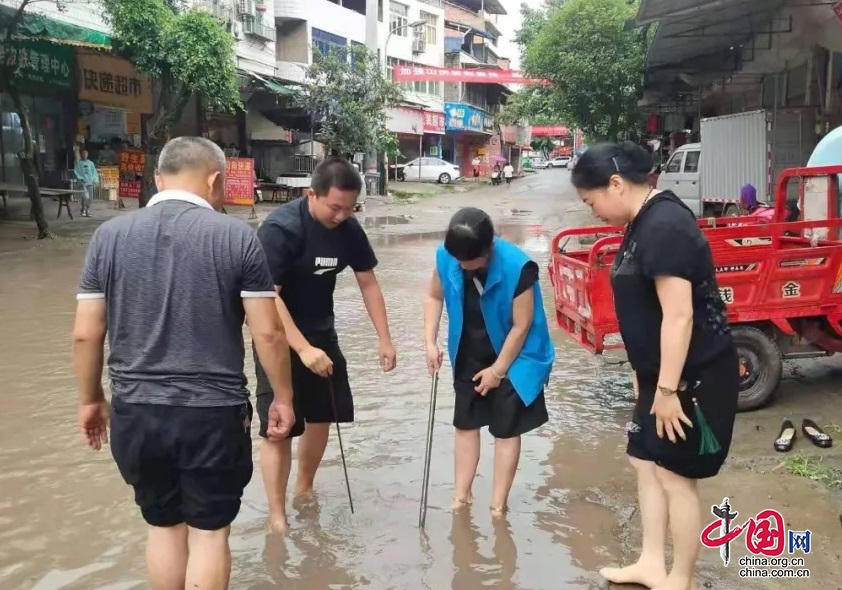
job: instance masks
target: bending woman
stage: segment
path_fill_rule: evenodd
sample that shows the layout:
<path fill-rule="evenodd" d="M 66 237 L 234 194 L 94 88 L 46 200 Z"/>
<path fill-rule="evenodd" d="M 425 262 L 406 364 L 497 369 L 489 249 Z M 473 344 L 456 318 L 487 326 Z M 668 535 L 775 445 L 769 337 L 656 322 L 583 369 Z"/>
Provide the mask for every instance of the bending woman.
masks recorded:
<path fill-rule="evenodd" d="M 571 177 L 582 199 L 596 216 L 613 225 L 627 227 L 611 272 L 615 306 L 622 338 L 633 370 L 636 405 L 628 431 L 627 455 L 636 471 L 644 540 L 640 557 L 636 564 L 623 568 L 604 568 L 600 574 L 617 584 L 635 583 L 659 590 L 688 590 L 694 587 L 702 520 L 696 480 L 716 476 L 727 456 L 736 412 L 739 386 L 737 356 L 726 317 L 726 308 L 719 294 L 711 251 L 691 211 L 670 191 L 657 192 L 647 184 L 652 157 L 638 145 L 629 143 L 596 145 L 583 154 Z M 669 522 L 675 556 L 668 576 L 665 563 L 666 530 Z"/>
<path fill-rule="evenodd" d="M 454 376 L 455 478 L 454 509 L 473 503 L 472 487 L 480 455 L 480 429 L 487 426 L 495 441 L 494 473 L 491 506 L 492 514 L 499 515 L 506 510 L 508 497 L 519 462 L 522 435 L 539 427 L 548 421 L 544 392 L 555 357 L 555 349 L 550 337 L 538 281 L 539 267 L 520 249 L 495 235 L 491 218 L 476 207 L 459 210 L 451 219 L 444 243 L 436 252 L 436 264 L 424 304 L 424 322 L 428 369 L 432 375 L 440 369 L 443 356 L 436 343 L 444 304 L 448 312 L 448 352 Z"/>

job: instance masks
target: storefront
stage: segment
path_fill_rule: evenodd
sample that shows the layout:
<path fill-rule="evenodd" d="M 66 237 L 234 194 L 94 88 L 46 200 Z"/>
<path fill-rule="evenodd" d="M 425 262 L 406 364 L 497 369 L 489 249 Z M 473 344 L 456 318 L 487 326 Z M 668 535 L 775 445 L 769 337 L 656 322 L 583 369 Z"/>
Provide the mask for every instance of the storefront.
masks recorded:
<path fill-rule="evenodd" d="M 473 177 L 473 162 L 476 157 L 480 160 L 480 175 L 489 176 L 493 164 L 490 149 L 490 142 L 494 136 L 494 124 L 491 115 L 480 109 L 463 103 L 447 102 L 445 106 L 445 125 L 446 139 L 443 145 L 442 158 L 460 167 L 461 174 L 465 177 Z"/>
<path fill-rule="evenodd" d="M 63 171 L 73 168 L 74 162 L 72 148 L 73 126 L 73 107 L 75 96 L 76 68 L 74 50 L 71 46 L 55 44 L 45 40 L 17 39 L 8 52 L 3 51 L 4 47 L 0 47 L 0 58 L 11 64 L 17 64 L 15 83 L 21 95 L 27 111 L 35 145 L 35 160 L 40 182 L 49 186 L 60 186 Z M 24 184 L 20 168 L 19 154 L 24 148 L 22 121 L 15 109 L 11 97 L 7 94 L 0 94 L 0 119 L 2 126 L 0 137 L 0 181 L 15 184 Z"/>
<path fill-rule="evenodd" d="M 531 127 L 516 125 L 501 125 L 499 137 L 494 138 L 498 141 L 492 141 L 494 151 L 501 161 L 505 160 L 511 163 L 516 173 L 521 171 L 523 152 L 531 150 L 530 144 L 532 135 L 531 131 Z"/>
<path fill-rule="evenodd" d="M 152 81 L 139 73 L 129 61 L 96 50 L 78 49 L 76 55 L 79 85 L 77 120 L 77 142 L 86 147 L 92 160 L 99 166 L 116 166 L 119 161 L 119 152 L 127 148 L 138 148 L 142 145 L 143 123 L 152 112 L 154 107 Z"/>
<path fill-rule="evenodd" d="M 398 140 L 400 154 L 397 159 L 397 163 L 404 163 L 423 156 L 436 157 L 442 157 L 442 138 L 445 133 L 445 114 L 441 112 L 403 106 L 392 108 L 387 111 L 388 120 L 387 125 L 389 131 L 395 134 Z"/>

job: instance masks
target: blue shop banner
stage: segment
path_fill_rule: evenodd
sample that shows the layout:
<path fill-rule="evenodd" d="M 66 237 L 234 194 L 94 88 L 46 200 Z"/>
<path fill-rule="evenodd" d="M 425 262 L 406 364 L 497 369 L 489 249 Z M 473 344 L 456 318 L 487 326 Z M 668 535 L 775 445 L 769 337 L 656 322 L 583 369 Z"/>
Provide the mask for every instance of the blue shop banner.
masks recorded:
<path fill-rule="evenodd" d="M 493 133 L 493 118 L 487 113 L 477 108 L 463 103 L 453 102 L 446 102 L 444 106 L 445 116 L 445 131 L 469 131 L 489 133 Z"/>

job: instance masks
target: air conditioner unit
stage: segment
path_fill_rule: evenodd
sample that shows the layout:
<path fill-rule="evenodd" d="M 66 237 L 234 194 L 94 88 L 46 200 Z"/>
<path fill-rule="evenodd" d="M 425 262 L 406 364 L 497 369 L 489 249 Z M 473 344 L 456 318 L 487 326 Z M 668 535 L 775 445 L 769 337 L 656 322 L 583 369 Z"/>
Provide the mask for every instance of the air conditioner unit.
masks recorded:
<path fill-rule="evenodd" d="M 242 26 L 240 22 L 235 21 L 232 23 L 232 27 L 231 31 L 234 38 L 238 40 L 242 38 L 243 33 Z"/>
<path fill-rule="evenodd" d="M 415 54 L 423 54 L 426 50 L 426 42 L 424 38 L 419 37 L 415 37 L 412 41 L 412 52 Z"/>
<path fill-rule="evenodd" d="M 253 0 L 239 0 L 238 5 L 238 11 L 240 14 L 253 15 L 254 13 L 254 4 Z"/>

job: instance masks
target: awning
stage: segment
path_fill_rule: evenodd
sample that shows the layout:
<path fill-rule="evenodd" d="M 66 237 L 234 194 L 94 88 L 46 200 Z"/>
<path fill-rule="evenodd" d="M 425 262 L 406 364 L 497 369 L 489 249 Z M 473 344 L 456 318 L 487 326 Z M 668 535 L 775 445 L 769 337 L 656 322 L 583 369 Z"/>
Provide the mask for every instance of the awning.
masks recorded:
<path fill-rule="evenodd" d="M 112 44 L 112 39 L 108 34 L 91 29 L 55 20 L 41 14 L 25 11 L 24 15 L 15 32 L 15 36 L 23 38 L 37 38 L 47 40 L 53 43 L 95 48 L 110 48 Z M 0 6 L 0 20 L 7 22 L 15 16 L 17 9 L 6 6 Z"/>
<path fill-rule="evenodd" d="M 704 2 L 697 0 L 643 0 L 638 16 L 639 23 L 653 17 L 653 6 L 666 3 L 670 6 L 662 9 L 662 14 L 669 15 L 660 18 L 658 29 L 650 46 L 647 58 L 647 65 L 650 69 L 672 64 L 683 64 L 689 61 L 710 56 L 727 57 L 726 53 L 733 50 L 767 28 L 785 0 L 720 0 L 713 2 Z M 680 4 L 685 7 L 684 12 L 677 10 Z M 689 7 L 692 2 L 695 8 Z"/>
<path fill-rule="evenodd" d="M 483 37 L 490 40 L 496 40 L 498 37 L 491 33 L 457 21 L 445 20 L 445 29 L 454 30 L 460 32 L 463 36 L 470 33 L 474 35 Z M 444 36 L 448 36 L 446 32 Z"/>
<path fill-rule="evenodd" d="M 265 89 L 277 95 L 289 98 L 295 98 L 300 96 L 301 94 L 300 90 L 296 87 L 283 84 L 282 82 L 264 77 L 252 72 L 248 72 L 250 76 L 264 86 Z"/>

